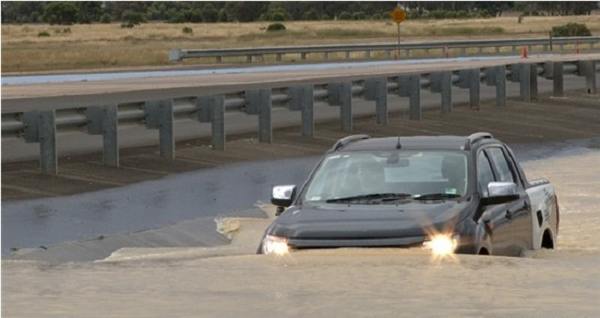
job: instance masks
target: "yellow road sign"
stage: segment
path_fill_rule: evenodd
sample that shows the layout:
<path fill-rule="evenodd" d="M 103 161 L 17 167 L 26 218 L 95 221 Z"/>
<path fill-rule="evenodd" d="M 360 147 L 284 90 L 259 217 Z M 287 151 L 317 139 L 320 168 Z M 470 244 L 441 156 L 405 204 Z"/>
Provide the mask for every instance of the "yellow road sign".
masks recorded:
<path fill-rule="evenodd" d="M 392 20 L 399 24 L 405 20 L 407 16 L 407 12 L 404 10 L 400 8 L 396 7 L 390 16 L 391 16 Z"/>

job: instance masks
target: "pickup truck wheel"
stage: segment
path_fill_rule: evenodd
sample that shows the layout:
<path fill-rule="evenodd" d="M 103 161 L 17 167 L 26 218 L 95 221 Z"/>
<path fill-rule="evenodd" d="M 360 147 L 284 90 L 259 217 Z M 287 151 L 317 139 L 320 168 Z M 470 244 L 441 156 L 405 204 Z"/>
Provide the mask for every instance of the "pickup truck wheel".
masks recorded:
<path fill-rule="evenodd" d="M 546 230 L 543 235 L 542 238 L 541 248 L 546 249 L 554 249 L 555 247 L 553 239 L 551 234 L 549 230 Z"/>
<path fill-rule="evenodd" d="M 481 248 L 479 251 L 478 255 L 490 255 L 488 250 L 485 248 Z"/>

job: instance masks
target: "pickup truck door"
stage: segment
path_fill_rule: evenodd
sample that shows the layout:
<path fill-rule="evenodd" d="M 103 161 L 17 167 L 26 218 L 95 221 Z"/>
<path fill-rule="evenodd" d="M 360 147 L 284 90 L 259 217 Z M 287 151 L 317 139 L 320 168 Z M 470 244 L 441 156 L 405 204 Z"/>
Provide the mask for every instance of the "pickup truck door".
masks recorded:
<path fill-rule="evenodd" d="M 491 254 L 496 255 L 514 255 L 513 247 L 514 243 L 513 237 L 512 220 L 512 214 L 508 213 L 510 208 L 508 204 L 499 204 L 483 207 L 482 218 L 489 226 L 491 233 Z M 488 183 L 496 181 L 493 169 L 486 152 L 482 150 L 477 155 L 477 167 L 478 189 L 481 197 L 488 197 Z"/>
<path fill-rule="evenodd" d="M 523 249 L 533 249 L 532 234 L 532 221 L 531 204 L 530 199 L 526 192 L 525 185 L 516 168 L 516 164 L 507 150 L 503 147 L 491 147 L 486 149 L 497 177 L 497 181 L 508 182 L 514 182 L 517 186 L 520 196 L 518 200 L 508 203 L 508 210 L 513 223 L 513 244 L 511 254 L 516 255 L 520 255 Z"/>

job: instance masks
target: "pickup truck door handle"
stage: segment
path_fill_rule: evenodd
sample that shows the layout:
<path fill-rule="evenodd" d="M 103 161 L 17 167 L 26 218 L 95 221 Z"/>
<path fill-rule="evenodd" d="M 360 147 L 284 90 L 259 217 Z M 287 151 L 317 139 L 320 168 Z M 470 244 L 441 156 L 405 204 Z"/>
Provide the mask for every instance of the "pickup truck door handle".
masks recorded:
<path fill-rule="evenodd" d="M 507 210 L 505 216 L 507 219 L 512 219 L 513 215 L 513 213 Z"/>

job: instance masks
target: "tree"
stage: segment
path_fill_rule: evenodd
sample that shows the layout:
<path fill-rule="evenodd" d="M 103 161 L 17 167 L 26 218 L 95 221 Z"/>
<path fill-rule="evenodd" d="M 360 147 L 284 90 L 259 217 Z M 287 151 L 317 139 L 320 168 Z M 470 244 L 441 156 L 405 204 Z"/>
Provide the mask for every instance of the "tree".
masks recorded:
<path fill-rule="evenodd" d="M 266 11 L 268 4 L 267 2 L 227 2 L 225 9 L 230 13 L 234 20 L 241 22 L 250 22 L 257 21 L 262 13 Z"/>
<path fill-rule="evenodd" d="M 229 16 L 227 12 L 224 8 L 220 10 L 219 9 L 218 16 L 218 22 L 231 22 L 230 16 Z"/>
<path fill-rule="evenodd" d="M 52 2 L 46 6 L 43 19 L 47 22 L 51 24 L 70 25 L 76 22 L 76 17 L 78 11 L 73 2 Z"/>
<path fill-rule="evenodd" d="M 102 3 L 95 1 L 84 1 L 80 2 L 74 2 L 78 10 L 77 17 L 77 23 L 90 23 L 94 21 L 99 21 L 100 17 L 102 13 Z"/>
<path fill-rule="evenodd" d="M 482 1 L 474 3 L 474 8 L 478 9 L 482 11 L 486 11 L 489 15 L 493 17 L 497 16 L 501 16 L 503 12 L 513 7 L 514 7 L 514 2 L 502 1 Z"/>
<path fill-rule="evenodd" d="M 130 27 L 130 28 L 136 25 L 139 25 L 146 22 L 146 18 L 145 17 L 142 13 L 138 12 L 134 12 L 129 10 L 127 10 L 122 13 L 121 18 L 122 26 Z"/>
<path fill-rule="evenodd" d="M 202 11 L 202 15 L 204 22 L 214 23 L 219 21 L 219 13 L 211 3 L 207 3 L 203 8 Z"/>

